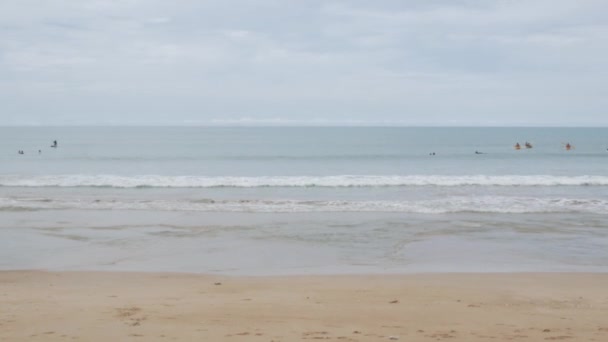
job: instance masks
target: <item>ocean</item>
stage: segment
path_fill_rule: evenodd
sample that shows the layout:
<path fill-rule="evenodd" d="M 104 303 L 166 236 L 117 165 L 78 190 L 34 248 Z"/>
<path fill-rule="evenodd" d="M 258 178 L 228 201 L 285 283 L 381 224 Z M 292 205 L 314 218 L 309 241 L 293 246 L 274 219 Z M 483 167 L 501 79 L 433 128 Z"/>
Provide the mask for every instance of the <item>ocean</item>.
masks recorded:
<path fill-rule="evenodd" d="M 608 128 L 509 128 L 323 127 L 2 127 L 0 133 L 0 269 L 159 271 L 260 275 L 275 274 L 573 271 L 608 272 Z M 58 148 L 49 147 L 57 139 Z M 523 148 L 526 141 L 534 148 Z M 513 148 L 518 141 L 522 150 Z"/>

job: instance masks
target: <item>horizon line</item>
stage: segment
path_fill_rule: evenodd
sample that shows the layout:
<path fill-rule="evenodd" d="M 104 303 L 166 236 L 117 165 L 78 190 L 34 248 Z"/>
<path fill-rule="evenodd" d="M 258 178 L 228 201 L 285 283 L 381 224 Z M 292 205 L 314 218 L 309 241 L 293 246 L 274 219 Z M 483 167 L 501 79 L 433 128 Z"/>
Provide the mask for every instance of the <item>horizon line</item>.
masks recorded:
<path fill-rule="evenodd" d="M 599 124 L 549 125 L 540 124 L 526 125 L 440 125 L 418 124 L 334 124 L 144 124 L 140 123 L 116 124 L 109 124 L 104 124 L 7 124 L 0 124 L 0 128 L 39 128 L 100 127 L 143 127 L 157 128 L 161 127 L 206 128 L 325 128 L 422 128 L 608 128 L 608 124 Z"/>

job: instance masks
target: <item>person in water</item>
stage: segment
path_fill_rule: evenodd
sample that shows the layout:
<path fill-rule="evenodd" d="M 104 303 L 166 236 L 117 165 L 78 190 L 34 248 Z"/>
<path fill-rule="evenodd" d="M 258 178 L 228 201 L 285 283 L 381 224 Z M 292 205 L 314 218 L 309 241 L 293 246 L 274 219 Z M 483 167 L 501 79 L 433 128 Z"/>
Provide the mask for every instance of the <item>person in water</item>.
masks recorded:
<path fill-rule="evenodd" d="M 518 150 L 522 148 L 521 147 L 519 143 L 517 142 L 514 147 L 517 151 Z"/>
<path fill-rule="evenodd" d="M 55 148 L 59 146 L 58 145 L 57 140 L 54 140 L 53 143 L 54 144 L 50 146 L 53 147 Z"/>

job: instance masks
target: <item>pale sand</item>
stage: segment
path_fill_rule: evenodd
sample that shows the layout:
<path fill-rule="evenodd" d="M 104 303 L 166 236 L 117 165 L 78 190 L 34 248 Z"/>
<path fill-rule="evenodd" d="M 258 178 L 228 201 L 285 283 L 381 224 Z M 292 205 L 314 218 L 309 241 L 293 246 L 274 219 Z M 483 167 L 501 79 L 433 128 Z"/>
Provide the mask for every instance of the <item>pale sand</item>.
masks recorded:
<path fill-rule="evenodd" d="M 608 274 L 470 274 L 268 277 L 228 277 L 174 274 L 79 272 L 52 273 L 31 271 L 0 272 L 0 340 L 5 341 L 124 341 L 288 341 L 311 340 L 348 341 L 433 341 L 437 340 L 460 341 L 506 340 L 525 341 L 566 340 L 577 341 L 608 341 Z"/>

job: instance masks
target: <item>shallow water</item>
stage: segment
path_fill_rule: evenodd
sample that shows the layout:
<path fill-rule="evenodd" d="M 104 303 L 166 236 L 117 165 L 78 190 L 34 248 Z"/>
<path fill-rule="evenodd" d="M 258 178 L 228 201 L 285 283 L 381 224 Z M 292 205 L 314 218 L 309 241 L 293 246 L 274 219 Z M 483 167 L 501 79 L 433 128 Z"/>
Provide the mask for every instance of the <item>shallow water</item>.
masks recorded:
<path fill-rule="evenodd" d="M 608 128 L 139 128 L 70 128 L 0 128 L 0 269 L 33 268 L 210 272 L 234 274 L 268 274 L 472 271 L 607 271 L 608 259 Z M 528 140 L 534 149 L 515 151 L 512 144 Z M 576 148 L 567 152 L 562 145 L 570 141 Z M 47 147 L 55 138 L 60 143 L 57 149 Z"/>

